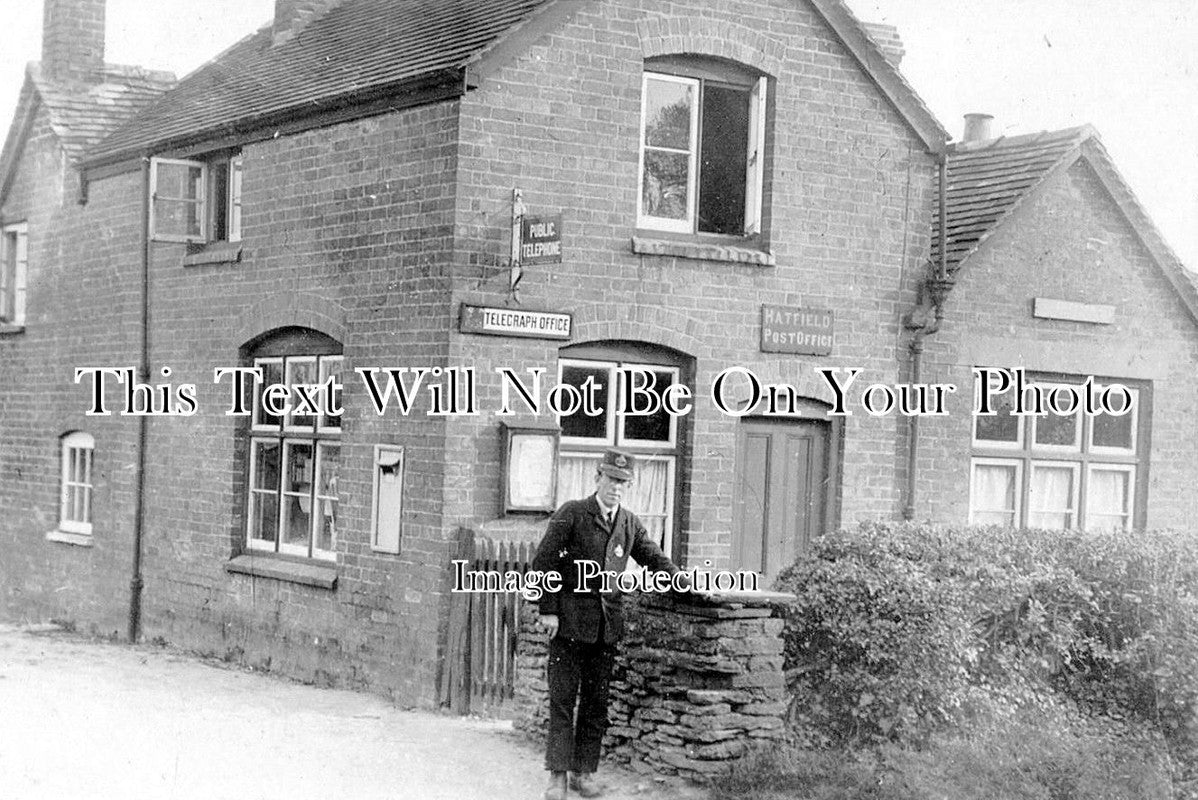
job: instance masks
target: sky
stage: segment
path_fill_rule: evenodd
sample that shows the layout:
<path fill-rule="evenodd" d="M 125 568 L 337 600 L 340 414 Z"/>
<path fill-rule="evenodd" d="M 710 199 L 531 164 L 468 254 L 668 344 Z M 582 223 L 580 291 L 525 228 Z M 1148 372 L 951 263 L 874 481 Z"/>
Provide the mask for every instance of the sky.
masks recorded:
<path fill-rule="evenodd" d="M 1093 123 L 1119 169 L 1168 242 L 1192 271 L 1198 266 L 1198 0 L 846 0 L 860 19 L 897 25 L 907 51 L 901 67 L 908 80 L 952 135 L 960 138 L 963 113 L 982 112 L 994 115 L 994 134 L 1016 134 Z M 107 61 L 189 73 L 270 19 L 275 0 L 108 0 Z M 2 0 L 6 35 L 0 42 L 0 119 L 12 120 L 26 62 L 40 58 L 42 4 L 34 0 Z"/>

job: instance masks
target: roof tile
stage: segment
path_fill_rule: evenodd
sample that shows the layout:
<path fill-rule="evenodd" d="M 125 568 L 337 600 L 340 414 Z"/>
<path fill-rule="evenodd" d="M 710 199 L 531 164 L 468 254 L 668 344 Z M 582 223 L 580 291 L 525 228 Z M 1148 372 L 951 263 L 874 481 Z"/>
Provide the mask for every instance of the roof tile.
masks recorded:
<path fill-rule="evenodd" d="M 510 28 L 518 24 L 550 0 L 344 0 L 284 43 L 273 44 L 270 25 L 248 36 L 182 80 L 176 88 L 88 153 L 90 163 L 105 163 L 178 142 L 228 135 L 288 112 L 336 108 L 375 92 L 387 92 L 409 81 L 460 68 Z"/>

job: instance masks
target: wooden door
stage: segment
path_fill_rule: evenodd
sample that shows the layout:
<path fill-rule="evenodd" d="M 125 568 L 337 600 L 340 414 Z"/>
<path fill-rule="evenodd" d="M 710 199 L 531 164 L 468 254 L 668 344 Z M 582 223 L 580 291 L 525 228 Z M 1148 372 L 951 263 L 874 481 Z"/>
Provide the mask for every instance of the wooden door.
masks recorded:
<path fill-rule="evenodd" d="M 829 422 L 816 420 L 774 420 L 746 419 L 740 423 L 738 434 L 734 506 L 733 555 L 736 568 L 757 570 L 764 576 L 763 587 L 769 585 L 779 572 L 805 550 L 812 538 L 822 532 L 828 518 L 831 443 Z"/>

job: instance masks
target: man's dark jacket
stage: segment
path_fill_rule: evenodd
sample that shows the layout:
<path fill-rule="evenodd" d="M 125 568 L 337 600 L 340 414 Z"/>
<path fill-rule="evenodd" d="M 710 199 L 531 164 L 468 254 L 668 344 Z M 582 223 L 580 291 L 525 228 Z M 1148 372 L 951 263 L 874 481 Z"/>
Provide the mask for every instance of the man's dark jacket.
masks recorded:
<path fill-rule="evenodd" d="M 652 540 L 636 515 L 620 507 L 610 528 L 604 518 L 596 496 L 564 503 L 552 516 L 532 564 L 532 569 L 543 571 L 554 570 L 562 576 L 562 587 L 560 592 L 546 592 L 539 601 L 539 614 L 559 616 L 558 636 L 589 643 L 596 642 L 602 625 L 604 642 L 612 644 L 623 636 L 622 595 L 613 585 L 610 593 L 600 593 L 600 578 L 589 580 L 590 592 L 577 592 L 577 570 L 574 562 L 583 559 L 596 561 L 602 570 L 623 571 L 630 555 L 641 566 L 654 571 L 664 571 L 673 574 L 680 571 Z"/>

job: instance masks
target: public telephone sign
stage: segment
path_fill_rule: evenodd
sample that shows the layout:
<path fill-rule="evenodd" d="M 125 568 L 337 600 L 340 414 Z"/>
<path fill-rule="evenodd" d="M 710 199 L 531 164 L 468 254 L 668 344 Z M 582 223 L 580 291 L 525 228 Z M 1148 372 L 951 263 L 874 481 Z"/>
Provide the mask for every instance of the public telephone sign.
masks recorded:
<path fill-rule="evenodd" d="M 525 216 L 521 222 L 521 237 L 519 255 L 519 263 L 524 266 L 562 262 L 561 226 L 561 214 L 556 215 L 537 217 Z"/>

